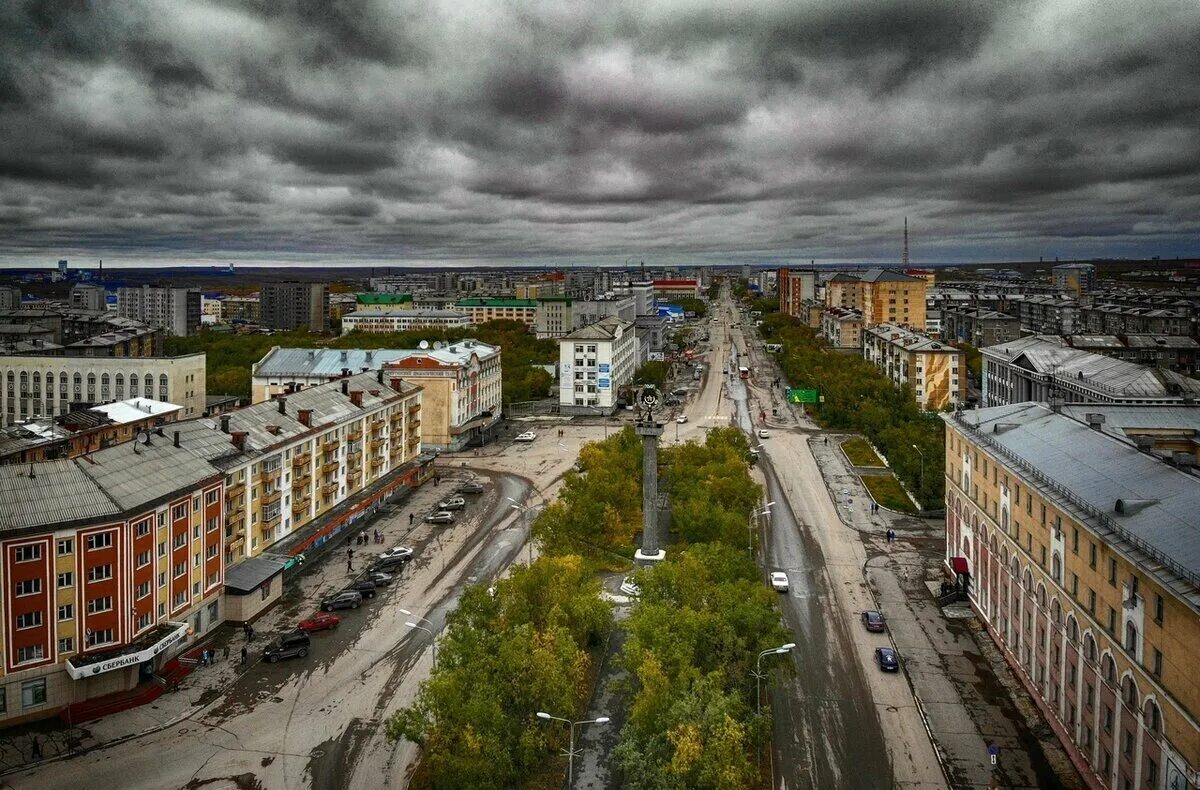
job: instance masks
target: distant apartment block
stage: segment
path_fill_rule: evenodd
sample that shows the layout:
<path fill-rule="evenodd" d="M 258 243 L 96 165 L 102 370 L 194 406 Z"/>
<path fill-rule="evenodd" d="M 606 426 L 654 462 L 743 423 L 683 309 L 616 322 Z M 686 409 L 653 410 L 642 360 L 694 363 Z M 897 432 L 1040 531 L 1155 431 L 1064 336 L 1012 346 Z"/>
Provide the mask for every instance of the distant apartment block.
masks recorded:
<path fill-rule="evenodd" d="M 1012 300 L 1011 304 L 1015 304 L 1022 331 L 1027 333 L 1055 335 L 1068 335 L 1078 333 L 1080 325 L 1080 302 L 1075 298 L 1058 295 L 1034 295 L 1018 300 Z"/>
<path fill-rule="evenodd" d="M 559 339 L 560 357 L 560 380 L 559 399 L 560 409 L 567 413 L 610 413 L 616 408 L 619 388 L 630 382 L 637 367 L 639 341 L 633 324 L 610 316 L 571 333 Z"/>
<path fill-rule="evenodd" d="M 1051 271 L 1054 286 L 1059 290 L 1067 292 L 1076 297 L 1080 297 L 1093 291 L 1096 287 L 1096 274 L 1095 265 L 1088 263 L 1072 263 L 1054 266 Z"/>
<path fill-rule="evenodd" d="M 661 301 L 669 301 L 675 298 L 699 298 L 701 294 L 701 289 L 699 281 L 695 279 L 655 279 L 652 284 L 655 298 Z"/>
<path fill-rule="evenodd" d="M 1020 321 L 1017 317 L 987 309 L 951 309 L 941 310 L 940 333 L 942 339 L 951 342 L 964 342 L 979 348 L 1018 339 L 1020 335 Z"/>
<path fill-rule="evenodd" d="M 619 296 L 631 296 L 635 302 L 636 316 L 656 315 L 655 304 L 655 290 L 653 281 L 628 281 L 613 284 L 613 293 Z"/>
<path fill-rule="evenodd" d="M 99 285 L 85 284 L 80 283 L 72 286 L 70 293 L 70 304 L 72 308 L 100 312 L 107 311 L 107 296 L 105 288 Z M 137 316 L 126 316 L 135 318 Z"/>
<path fill-rule="evenodd" d="M 261 324 L 262 320 L 261 305 L 260 299 L 256 297 L 237 297 L 227 296 L 222 302 L 222 319 L 224 323 L 242 322 L 252 324 Z"/>
<path fill-rule="evenodd" d="M 497 320 L 519 321 L 531 328 L 535 325 L 538 302 L 532 299 L 469 298 L 460 300 L 454 303 L 453 310 L 469 315 L 471 324 L 480 324 Z"/>
<path fill-rule="evenodd" d="M 372 334 L 402 332 L 426 329 L 437 329 L 468 326 L 471 324 L 470 315 L 456 310 L 418 309 L 394 309 L 384 310 L 368 309 L 348 313 L 342 316 L 341 329 L 343 335 L 356 331 Z"/>
<path fill-rule="evenodd" d="M 305 328 L 310 332 L 322 334 L 329 330 L 329 295 L 328 286 L 322 283 L 283 282 L 263 284 L 260 289 L 261 315 L 261 324 L 267 328 L 290 331 Z"/>
<path fill-rule="evenodd" d="M 160 328 L 174 336 L 194 335 L 201 324 L 201 291 L 194 289 L 144 285 L 140 287 L 122 287 L 117 289 L 117 312 L 121 317 L 136 320 L 151 326 Z"/>
<path fill-rule="evenodd" d="M 1126 306 L 1110 303 L 1097 303 L 1080 307 L 1080 331 L 1092 334 L 1123 335 L 1129 334 L 1138 335 L 1192 336 L 1197 328 L 1193 322 L 1191 309 L 1176 309 L 1157 307 L 1140 307 Z"/>
<path fill-rule="evenodd" d="M 0 309 L 16 309 L 20 307 L 22 298 L 21 290 L 15 286 L 0 285 Z"/>
<path fill-rule="evenodd" d="M 910 385 L 916 400 L 924 409 L 932 411 L 946 409 L 965 400 L 967 383 L 965 353 L 947 344 L 895 325 L 880 324 L 863 329 L 863 356 L 897 386 Z"/>
<path fill-rule="evenodd" d="M 816 271 L 812 269 L 800 269 L 780 268 L 777 273 L 776 280 L 776 288 L 778 295 L 780 312 L 790 316 L 803 319 L 805 315 L 805 303 L 815 301 L 816 297 Z"/>
<path fill-rule="evenodd" d="M 1073 335 L 1065 338 L 1065 342 L 1073 348 L 1091 352 L 1142 365 L 1162 368 L 1193 377 L 1200 371 L 1200 343 L 1193 337 L 1170 335 Z"/>
<path fill-rule="evenodd" d="M 821 333 L 833 349 L 862 351 L 862 344 L 863 316 L 859 310 L 838 307 L 825 309 L 821 316 Z"/>
<path fill-rule="evenodd" d="M 625 296 L 608 295 L 585 299 L 576 300 L 572 306 L 573 329 L 594 323 L 605 317 L 613 317 L 632 322 L 637 318 L 637 305 L 633 296 Z"/>
<path fill-rule="evenodd" d="M 572 331 L 575 327 L 573 314 L 576 299 L 566 296 L 539 296 L 537 300 L 537 308 L 535 314 L 534 331 L 538 339 L 551 339 L 560 337 Z"/>
<path fill-rule="evenodd" d="M 1067 403 L 1099 403 L 1145 405 L 1190 403 L 1200 397 L 1200 381 L 1163 369 L 1144 366 L 1070 347 L 1061 337 L 1031 336 L 1014 341 L 981 349 L 983 361 L 983 405 L 989 407 L 1030 401 L 1047 402 L 1053 399 Z"/>

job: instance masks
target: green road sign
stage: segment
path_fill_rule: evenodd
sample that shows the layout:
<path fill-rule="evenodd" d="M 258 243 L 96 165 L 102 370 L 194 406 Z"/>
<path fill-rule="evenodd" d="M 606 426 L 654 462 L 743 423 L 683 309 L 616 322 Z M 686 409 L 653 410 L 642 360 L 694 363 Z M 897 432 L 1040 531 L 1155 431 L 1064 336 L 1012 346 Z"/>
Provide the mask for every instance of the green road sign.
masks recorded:
<path fill-rule="evenodd" d="M 787 399 L 789 403 L 817 403 L 819 399 L 818 391 L 815 389 L 809 389 L 789 388 L 787 391 Z"/>

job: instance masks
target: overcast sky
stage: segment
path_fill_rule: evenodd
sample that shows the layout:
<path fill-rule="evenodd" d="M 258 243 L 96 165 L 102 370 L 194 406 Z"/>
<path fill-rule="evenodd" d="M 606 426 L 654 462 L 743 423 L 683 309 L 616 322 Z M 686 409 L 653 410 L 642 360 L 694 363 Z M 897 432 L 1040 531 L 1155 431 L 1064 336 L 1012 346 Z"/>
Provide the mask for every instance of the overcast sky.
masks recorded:
<path fill-rule="evenodd" d="M 489 0 L 212 0 L 88 2 L 0 2 L 0 265 L 105 260 L 106 265 L 164 262 L 539 262 L 840 260 L 900 261 L 903 217 L 909 218 L 914 262 L 1200 255 L 1200 7 L 1196 0 L 1070 2 L 786 0 L 751 2 L 669 0 L 505 2 Z"/>

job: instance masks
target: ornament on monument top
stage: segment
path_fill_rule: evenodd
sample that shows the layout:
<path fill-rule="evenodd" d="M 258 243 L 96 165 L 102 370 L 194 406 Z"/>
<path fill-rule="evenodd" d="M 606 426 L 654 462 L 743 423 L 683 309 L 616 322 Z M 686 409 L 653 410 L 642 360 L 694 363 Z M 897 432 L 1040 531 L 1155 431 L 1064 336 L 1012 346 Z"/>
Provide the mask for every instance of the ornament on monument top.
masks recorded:
<path fill-rule="evenodd" d="M 652 421 L 654 412 L 660 409 L 662 401 L 661 395 L 655 386 L 645 386 L 639 392 L 637 396 L 637 402 L 640 408 L 639 420 Z"/>

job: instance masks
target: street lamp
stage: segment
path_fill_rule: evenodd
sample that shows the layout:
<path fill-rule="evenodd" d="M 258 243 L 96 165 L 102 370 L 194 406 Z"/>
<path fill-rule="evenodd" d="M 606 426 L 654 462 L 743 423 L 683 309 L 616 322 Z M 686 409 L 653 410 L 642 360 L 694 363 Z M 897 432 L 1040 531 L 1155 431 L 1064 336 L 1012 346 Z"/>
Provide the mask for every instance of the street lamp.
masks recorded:
<path fill-rule="evenodd" d="M 437 664 L 437 655 L 436 634 L 430 629 L 410 621 L 407 621 L 403 624 L 408 627 L 424 631 L 431 635 L 433 668 L 436 670 Z"/>
<path fill-rule="evenodd" d="M 756 519 L 764 515 L 770 517 L 770 508 L 776 504 L 772 501 L 767 503 L 763 507 L 752 512 L 748 526 L 748 552 L 751 558 L 753 558 L 753 538 L 755 523 Z"/>
<path fill-rule="evenodd" d="M 923 473 L 925 457 L 922 450 L 915 444 L 911 444 L 912 448 L 917 451 L 920 457 L 920 487 L 923 493 Z"/>
<path fill-rule="evenodd" d="M 511 503 L 510 507 L 518 511 L 521 515 L 525 525 L 526 537 L 528 556 L 528 564 L 532 565 L 533 560 L 532 555 L 532 544 L 531 523 L 529 517 L 530 508 L 518 502 L 510 496 L 505 498 Z"/>
<path fill-rule="evenodd" d="M 772 655 L 780 655 L 789 653 L 795 647 L 795 643 L 788 643 L 778 647 L 765 650 L 759 653 L 756 662 L 756 668 L 753 674 L 756 679 L 756 714 L 761 716 L 761 680 L 764 677 L 761 670 L 761 662 L 764 657 Z M 756 749 L 758 762 L 759 772 L 761 775 L 761 735 L 758 740 L 758 744 Z"/>
<path fill-rule="evenodd" d="M 544 712 L 538 711 L 536 715 L 539 719 L 559 721 L 567 724 L 570 729 L 570 735 L 569 748 L 565 753 L 568 758 L 568 780 L 567 787 L 571 788 L 573 781 L 573 759 L 577 752 L 574 747 L 576 726 L 590 724 L 605 724 L 610 721 L 610 717 L 604 716 L 591 720 L 573 721 L 569 719 L 557 717 Z"/>

